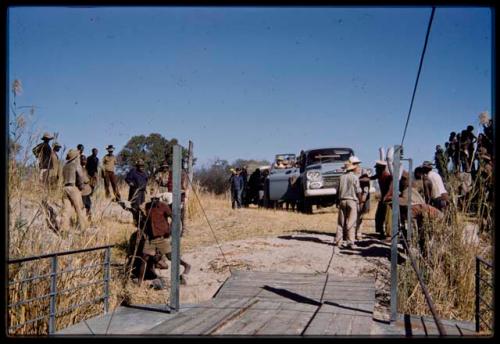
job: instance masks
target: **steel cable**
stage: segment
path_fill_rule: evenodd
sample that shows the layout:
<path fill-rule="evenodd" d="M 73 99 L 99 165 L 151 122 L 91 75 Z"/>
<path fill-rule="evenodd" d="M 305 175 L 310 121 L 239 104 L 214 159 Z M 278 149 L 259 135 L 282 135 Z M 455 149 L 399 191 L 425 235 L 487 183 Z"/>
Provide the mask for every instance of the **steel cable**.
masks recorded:
<path fill-rule="evenodd" d="M 427 46 L 430 32 L 435 12 L 435 6 L 433 6 L 427 29 L 424 45 L 421 56 L 418 70 L 416 80 L 414 86 L 412 97 L 408 113 L 404 130 L 401 142 L 401 146 L 403 146 L 403 143 L 406 135 L 407 129 L 411 115 L 411 113 L 417 88 L 422 67 Z"/>

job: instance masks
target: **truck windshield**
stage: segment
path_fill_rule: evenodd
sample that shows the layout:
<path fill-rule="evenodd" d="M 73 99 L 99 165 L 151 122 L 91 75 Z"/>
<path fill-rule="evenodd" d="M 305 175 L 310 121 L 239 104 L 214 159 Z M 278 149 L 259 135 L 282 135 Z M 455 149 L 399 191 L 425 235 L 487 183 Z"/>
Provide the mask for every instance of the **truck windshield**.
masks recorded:
<path fill-rule="evenodd" d="M 345 161 L 349 159 L 349 157 L 353 155 L 353 151 L 348 149 L 322 149 L 310 151 L 307 155 L 307 161 L 306 165 L 318 163 L 329 162 L 341 162 Z"/>

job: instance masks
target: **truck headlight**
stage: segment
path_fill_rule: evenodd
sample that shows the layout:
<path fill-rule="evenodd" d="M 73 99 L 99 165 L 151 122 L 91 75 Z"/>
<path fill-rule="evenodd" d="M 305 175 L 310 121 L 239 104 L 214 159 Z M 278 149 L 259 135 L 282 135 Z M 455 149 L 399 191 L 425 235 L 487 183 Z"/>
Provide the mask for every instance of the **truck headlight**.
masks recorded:
<path fill-rule="evenodd" d="M 316 182 L 308 182 L 308 185 L 310 189 L 318 189 L 322 187 L 322 182 L 314 181 Z"/>
<path fill-rule="evenodd" d="M 318 171 L 308 171 L 306 174 L 307 179 L 311 181 L 320 181 L 322 180 L 321 173 Z"/>

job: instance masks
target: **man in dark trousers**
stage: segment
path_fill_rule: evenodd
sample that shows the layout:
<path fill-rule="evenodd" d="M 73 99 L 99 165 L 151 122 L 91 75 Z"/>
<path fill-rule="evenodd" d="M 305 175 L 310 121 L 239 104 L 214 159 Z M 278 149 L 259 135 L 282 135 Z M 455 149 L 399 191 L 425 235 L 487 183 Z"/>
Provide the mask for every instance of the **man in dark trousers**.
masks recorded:
<path fill-rule="evenodd" d="M 54 136 L 47 132 L 43 134 L 41 139 L 43 142 L 34 147 L 32 151 L 35 156 L 37 157 L 38 161 L 38 166 L 40 170 L 39 181 L 44 185 L 49 185 L 49 170 L 53 167 L 53 163 L 51 158 L 52 156 L 52 149 L 49 143 L 54 137 Z"/>
<path fill-rule="evenodd" d="M 129 190 L 128 201 L 130 201 L 133 208 L 138 208 L 145 200 L 146 189 L 148 178 L 148 176 L 144 169 L 144 160 L 140 159 L 136 161 L 135 168 L 131 169 L 126 176 L 125 180 L 129 186 Z"/>
<path fill-rule="evenodd" d="M 439 174 L 443 179 L 444 180 L 448 180 L 447 159 L 444 151 L 440 145 L 437 145 L 436 148 L 434 159 L 436 168 L 437 168 Z"/>
<path fill-rule="evenodd" d="M 241 170 L 240 175 L 242 179 L 243 183 L 243 187 L 241 193 L 241 198 L 242 206 L 247 207 L 248 207 L 249 200 L 248 199 L 248 174 L 247 167 L 245 164 Z"/>
<path fill-rule="evenodd" d="M 375 217 L 375 223 L 376 231 L 379 235 L 381 239 L 386 239 L 387 234 L 384 228 L 385 219 L 387 211 L 387 204 L 384 199 L 389 191 L 392 181 L 392 176 L 387 169 L 387 161 L 377 160 L 375 167 L 375 175 L 369 178 L 373 180 L 377 179 L 379 184 L 380 193 L 381 193 L 380 199 L 378 203 L 376 212 Z"/>
<path fill-rule="evenodd" d="M 232 208 L 235 209 L 235 207 L 240 208 L 241 208 L 241 198 L 242 192 L 244 185 L 242 177 L 240 176 L 240 172 L 241 172 L 240 168 L 236 168 L 236 170 L 235 170 L 230 178 L 231 193 L 232 201 Z"/>
<path fill-rule="evenodd" d="M 87 163 L 86 168 L 90 181 L 90 185 L 94 188 L 96 187 L 97 183 L 99 161 L 99 159 L 97 156 L 98 152 L 97 148 L 93 148 L 92 150 L 92 154 L 88 157 L 87 158 Z"/>

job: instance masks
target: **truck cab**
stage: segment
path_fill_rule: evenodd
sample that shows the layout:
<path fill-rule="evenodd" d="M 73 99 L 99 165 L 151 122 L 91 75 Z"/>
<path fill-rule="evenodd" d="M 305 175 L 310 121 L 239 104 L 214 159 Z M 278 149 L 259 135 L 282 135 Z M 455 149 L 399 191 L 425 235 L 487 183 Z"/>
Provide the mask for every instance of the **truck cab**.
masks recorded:
<path fill-rule="evenodd" d="M 267 207 L 274 207 L 279 201 L 283 201 L 288 189 L 290 177 L 294 176 L 298 178 L 300 174 L 300 170 L 297 164 L 297 159 L 295 154 L 292 153 L 276 154 L 275 158 L 270 168 L 268 176 L 266 180 L 264 199 Z"/>
<path fill-rule="evenodd" d="M 326 148 L 314 149 L 303 151 L 299 158 L 300 169 L 300 179 L 301 189 L 299 206 L 304 213 L 312 213 L 312 205 L 327 207 L 333 205 L 336 201 L 337 193 L 340 177 L 344 172 L 344 164 L 354 153 L 352 148 L 340 147 L 338 148 Z"/>

